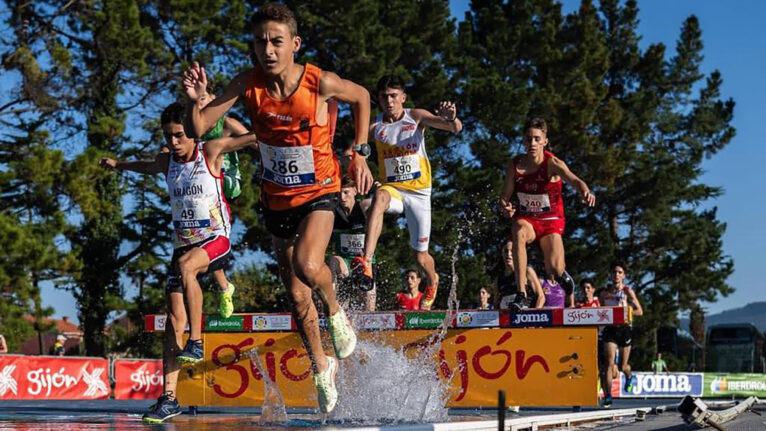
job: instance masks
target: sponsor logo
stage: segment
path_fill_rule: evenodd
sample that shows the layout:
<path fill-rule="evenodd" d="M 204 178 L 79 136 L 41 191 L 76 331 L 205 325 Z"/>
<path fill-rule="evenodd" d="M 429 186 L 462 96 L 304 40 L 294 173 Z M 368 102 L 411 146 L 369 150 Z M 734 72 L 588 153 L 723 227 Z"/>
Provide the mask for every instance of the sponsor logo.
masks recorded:
<path fill-rule="evenodd" d="M 206 316 L 205 321 L 205 329 L 211 331 L 241 331 L 243 328 L 243 316 L 232 316 L 228 318 L 224 318 L 215 316 Z"/>
<path fill-rule="evenodd" d="M 742 380 L 732 380 L 725 377 L 717 377 L 710 383 L 710 390 L 712 394 L 717 394 L 729 392 L 751 392 L 766 391 L 766 381 Z"/>
<path fill-rule="evenodd" d="M 417 239 L 417 242 L 420 243 L 425 243 L 429 241 L 429 237 L 427 236 L 425 237 L 421 237 Z"/>
<path fill-rule="evenodd" d="M 405 132 L 415 130 L 416 126 L 414 125 L 406 125 L 401 128 L 401 132 Z"/>
<path fill-rule="evenodd" d="M 359 329 L 395 329 L 396 325 L 395 314 L 391 313 L 376 313 L 372 314 L 362 314 L 351 316 L 351 319 L 355 327 Z"/>
<path fill-rule="evenodd" d="M 553 322 L 553 314 L 551 310 L 542 310 L 538 311 L 524 311 L 513 314 L 510 324 L 513 327 L 529 327 L 552 326 Z"/>
<path fill-rule="evenodd" d="M 624 390 L 625 375 L 621 373 L 620 391 L 622 397 L 639 396 L 643 397 L 652 396 L 682 396 L 686 395 L 697 396 L 701 396 L 703 389 L 703 373 L 681 373 L 666 374 L 634 373 L 634 383 L 629 393 Z"/>
<path fill-rule="evenodd" d="M 252 327 L 254 331 L 286 330 L 291 330 L 291 315 L 256 315 L 258 316 L 253 316 Z"/>
<path fill-rule="evenodd" d="M 446 317 L 446 312 L 437 312 L 433 313 L 405 314 L 405 328 L 433 328 L 437 327 L 443 323 Z"/>
<path fill-rule="evenodd" d="M 457 316 L 457 327 L 494 327 L 499 326 L 499 313 L 496 311 L 476 311 L 472 312 L 460 312 Z"/>
<path fill-rule="evenodd" d="M 204 191 L 202 185 L 195 184 L 190 186 L 182 187 L 178 187 L 174 188 L 174 197 L 181 197 L 193 195 L 203 194 Z"/>
<path fill-rule="evenodd" d="M 163 379 L 162 370 L 158 369 L 153 373 L 151 373 L 146 370 L 147 364 L 143 364 L 129 376 L 130 380 L 133 384 L 130 389 L 135 392 L 144 392 L 148 393 L 152 391 L 152 387 L 163 386 Z"/>
<path fill-rule="evenodd" d="M 155 316 L 154 327 L 155 325 L 155 330 L 158 331 L 165 330 L 167 317 L 166 315 L 157 315 L 159 316 Z"/>
<path fill-rule="evenodd" d="M 44 369 L 40 368 L 34 370 L 30 370 L 27 374 L 27 379 L 29 383 L 27 390 L 30 395 L 39 395 L 45 390 L 45 397 L 50 396 L 52 389 L 65 388 L 69 388 L 78 384 L 81 379 L 77 377 L 67 374 L 65 368 L 61 367 L 59 371 L 52 371 L 48 368 Z M 81 377 L 83 382 L 87 385 L 87 389 L 83 392 L 83 396 L 90 397 L 96 396 L 100 392 L 106 394 L 108 390 L 101 376 L 105 373 L 105 368 L 94 368 L 92 372 L 88 372 L 84 366 L 81 370 Z"/>
<path fill-rule="evenodd" d="M 611 309 L 598 309 L 594 308 L 588 309 L 585 308 L 581 309 L 564 309 L 563 322 L 566 325 L 584 325 L 607 324 L 613 323 L 613 313 Z"/>
<path fill-rule="evenodd" d="M 16 368 L 16 365 L 5 365 L 0 376 L 0 396 L 4 396 L 8 391 L 12 392 L 15 396 L 17 394 L 18 387 L 16 379 L 12 376 Z"/>
<path fill-rule="evenodd" d="M 272 112 L 266 112 L 265 114 L 267 118 L 272 119 L 276 119 L 285 122 L 291 122 L 293 121 L 293 117 L 288 115 L 283 115 Z"/>

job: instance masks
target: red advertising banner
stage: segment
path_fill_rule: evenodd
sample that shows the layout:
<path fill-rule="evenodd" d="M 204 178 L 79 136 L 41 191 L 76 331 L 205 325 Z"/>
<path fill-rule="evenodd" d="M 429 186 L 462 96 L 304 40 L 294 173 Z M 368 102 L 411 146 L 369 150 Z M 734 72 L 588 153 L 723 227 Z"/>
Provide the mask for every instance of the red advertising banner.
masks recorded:
<path fill-rule="evenodd" d="M 109 367 L 108 360 L 101 358 L 4 355 L 0 355 L 0 399 L 64 399 L 69 400 L 92 399 L 105 399 L 109 397 L 110 392 L 108 371 Z"/>
<path fill-rule="evenodd" d="M 125 359 L 117 359 L 113 361 L 113 378 L 115 382 L 114 395 L 114 399 L 155 399 L 161 395 L 163 387 L 163 369 L 161 360 L 153 360 L 141 359 L 137 360 Z"/>

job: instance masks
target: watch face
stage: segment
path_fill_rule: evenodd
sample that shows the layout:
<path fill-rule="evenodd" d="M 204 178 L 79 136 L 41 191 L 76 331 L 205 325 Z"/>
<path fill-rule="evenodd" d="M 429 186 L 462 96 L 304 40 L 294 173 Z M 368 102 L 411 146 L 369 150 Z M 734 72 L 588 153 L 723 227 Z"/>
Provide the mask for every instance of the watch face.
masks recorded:
<path fill-rule="evenodd" d="M 355 147 L 356 152 L 365 157 L 369 156 L 371 152 L 371 148 L 369 144 L 365 143 L 361 144 L 360 144 Z"/>

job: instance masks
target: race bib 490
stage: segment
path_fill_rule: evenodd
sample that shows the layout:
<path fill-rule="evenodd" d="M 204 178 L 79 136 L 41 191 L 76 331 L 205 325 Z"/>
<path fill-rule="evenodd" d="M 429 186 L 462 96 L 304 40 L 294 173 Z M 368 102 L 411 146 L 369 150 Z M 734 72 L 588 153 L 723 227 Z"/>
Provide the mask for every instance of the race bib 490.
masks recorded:
<path fill-rule="evenodd" d="M 400 182 L 412 180 L 419 178 L 421 176 L 419 156 L 416 154 L 386 158 L 384 162 L 386 171 L 386 178 L 387 182 Z"/>
<path fill-rule="evenodd" d="M 260 149 L 264 171 L 263 175 L 263 179 L 282 186 L 289 187 L 295 187 L 315 184 L 315 171 L 312 147 L 310 145 L 295 147 L 279 147 L 260 143 Z"/>

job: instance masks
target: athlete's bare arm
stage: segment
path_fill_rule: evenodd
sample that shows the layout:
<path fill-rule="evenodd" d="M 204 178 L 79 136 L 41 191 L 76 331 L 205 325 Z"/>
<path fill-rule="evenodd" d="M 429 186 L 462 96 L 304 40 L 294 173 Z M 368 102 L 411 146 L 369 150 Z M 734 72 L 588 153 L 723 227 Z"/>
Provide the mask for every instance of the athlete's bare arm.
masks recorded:
<path fill-rule="evenodd" d="M 506 169 L 506 174 L 504 182 L 503 189 L 500 200 L 500 207 L 503 217 L 511 218 L 516 211 L 511 203 L 511 198 L 514 192 L 515 184 L 514 180 L 515 168 L 513 160 L 508 162 Z"/>
<path fill-rule="evenodd" d="M 588 206 L 593 208 L 596 199 L 594 194 L 591 193 L 586 183 L 569 170 L 568 166 L 560 159 L 556 157 L 551 157 L 549 165 L 549 176 L 557 175 L 564 179 L 567 183 L 576 189 L 581 196 L 582 202 Z"/>
<path fill-rule="evenodd" d="M 195 102 L 191 110 L 191 123 L 195 136 L 201 136 L 208 130 L 233 106 L 245 89 L 246 79 L 252 69 L 245 70 L 235 77 L 225 89 L 223 95 L 208 103 L 207 87 L 208 83 L 205 70 L 196 61 L 183 74 L 183 84 L 186 94 L 191 101 Z"/>
<path fill-rule="evenodd" d="M 363 194 L 367 193 L 372 185 L 373 181 L 366 159 L 353 151 L 353 145 L 366 142 L 369 135 L 370 97 L 368 91 L 363 87 L 351 81 L 343 79 L 331 72 L 323 71 L 320 76 L 319 90 L 320 96 L 324 101 L 331 98 L 352 104 L 353 108 L 355 125 L 355 141 L 349 143 L 343 154 L 352 156 L 348 169 L 349 173 L 356 183 L 358 191 Z"/>
<path fill-rule="evenodd" d="M 537 298 L 535 303 L 534 308 L 542 308 L 545 303 L 545 297 L 540 280 L 534 269 L 530 265 L 527 268 L 527 280 Z"/>
<path fill-rule="evenodd" d="M 629 304 L 634 308 L 633 315 L 636 316 L 643 316 L 643 311 L 641 305 L 637 298 L 633 289 L 628 287 L 626 290 L 629 297 Z"/>
<path fill-rule="evenodd" d="M 126 161 L 122 161 L 110 158 L 102 158 L 99 162 L 100 167 L 117 170 L 123 170 L 135 172 L 143 174 L 155 174 L 167 172 L 169 159 L 169 152 L 161 152 L 152 160 Z"/>
<path fill-rule="evenodd" d="M 224 121 L 223 136 L 239 136 L 247 134 L 250 132 L 241 122 L 233 118 L 226 117 Z"/>
<path fill-rule="evenodd" d="M 248 133 L 243 135 L 224 137 L 212 140 L 205 143 L 204 147 L 205 154 L 208 160 L 216 160 L 219 155 L 235 151 L 250 146 L 257 150 L 258 146 L 256 135 L 253 133 Z"/>
<path fill-rule="evenodd" d="M 420 124 L 434 128 L 451 132 L 457 134 L 462 130 L 462 124 L 457 115 L 457 108 L 453 102 L 446 101 L 442 101 L 436 111 L 436 115 L 424 109 L 414 109 L 409 112 L 414 120 Z"/>

